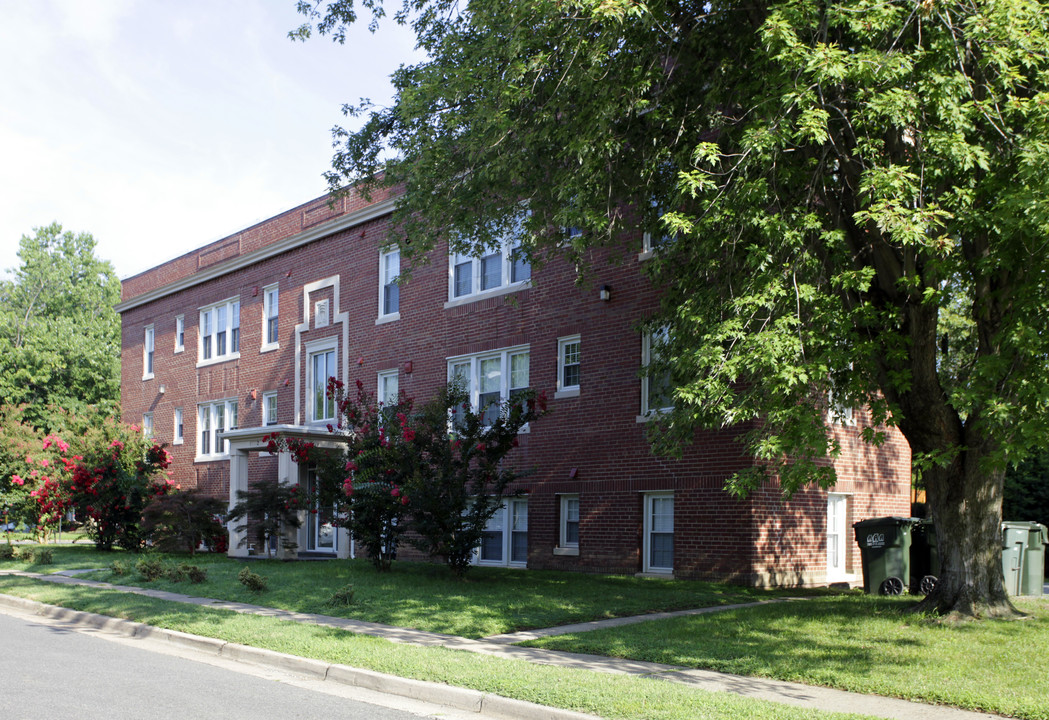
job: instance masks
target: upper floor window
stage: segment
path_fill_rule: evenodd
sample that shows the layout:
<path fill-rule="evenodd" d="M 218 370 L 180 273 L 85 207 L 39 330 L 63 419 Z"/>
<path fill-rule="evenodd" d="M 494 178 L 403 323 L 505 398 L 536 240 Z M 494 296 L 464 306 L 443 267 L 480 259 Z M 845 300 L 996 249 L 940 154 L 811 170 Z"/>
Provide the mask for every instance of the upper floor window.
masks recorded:
<path fill-rule="evenodd" d="M 185 323 L 183 314 L 175 317 L 175 341 L 174 352 L 177 353 L 184 351 L 185 333 Z"/>
<path fill-rule="evenodd" d="M 474 411 L 482 413 L 484 424 L 491 425 L 498 418 L 504 402 L 513 400 L 529 388 L 529 348 L 525 346 L 484 353 L 474 356 L 453 358 L 448 360 L 448 372 L 449 380 L 458 378 L 468 393 Z"/>
<path fill-rule="evenodd" d="M 263 393 L 262 398 L 262 424 L 266 426 L 277 424 L 277 394 L 275 391 Z"/>
<path fill-rule="evenodd" d="M 581 340 L 579 335 L 558 338 L 558 373 L 557 388 L 555 397 L 567 397 L 578 395 L 580 388 L 581 366 Z"/>
<path fill-rule="evenodd" d="M 379 315 L 381 319 L 394 319 L 390 316 L 399 314 L 399 286 L 397 282 L 400 272 L 400 256 L 399 249 L 393 249 L 380 255 L 380 264 L 379 275 L 380 279 L 379 298 Z"/>
<path fill-rule="evenodd" d="M 219 438 L 220 433 L 238 428 L 238 407 L 236 399 L 228 399 L 198 405 L 198 441 L 197 454 L 198 458 L 222 457 L 228 454 L 228 442 Z"/>
<path fill-rule="evenodd" d="M 393 370 L 378 373 L 378 400 L 386 407 L 390 407 L 397 404 L 399 392 L 399 383 L 398 370 Z"/>
<path fill-rule="evenodd" d="M 458 253 L 450 254 L 449 277 L 449 295 L 451 301 L 487 293 L 496 294 L 527 282 L 531 277 L 531 263 L 521 243 L 522 230 L 519 226 L 500 239 L 495 239 L 478 255 Z"/>
<path fill-rule="evenodd" d="M 199 357 L 202 362 L 230 359 L 239 356 L 240 324 L 240 299 L 231 299 L 210 307 L 203 308 L 200 312 L 200 347 Z"/>
<path fill-rule="evenodd" d="M 673 392 L 674 386 L 669 368 L 655 368 L 649 371 L 650 366 L 657 365 L 664 356 L 669 337 L 668 329 L 665 328 L 642 335 L 642 365 L 645 370 L 642 380 L 642 416 L 646 417 L 652 414 L 669 411 L 673 406 Z"/>
<path fill-rule="evenodd" d="M 277 284 L 264 288 L 263 293 L 264 316 L 263 323 L 263 349 L 268 349 L 277 346 L 279 338 L 278 331 L 279 293 Z"/>
<path fill-rule="evenodd" d="M 152 412 L 143 414 L 142 430 L 143 436 L 147 439 L 152 439 L 154 436 L 154 417 Z"/>
<path fill-rule="evenodd" d="M 144 366 L 143 379 L 149 379 L 154 377 L 155 334 L 154 326 L 150 325 L 145 328 L 144 343 L 144 358 L 143 356 Z"/>
<path fill-rule="evenodd" d="M 184 441 L 184 429 L 183 408 L 174 408 L 173 427 L 173 435 L 172 444 L 182 444 Z"/>
<path fill-rule="evenodd" d="M 309 414 L 309 422 L 321 422 L 334 420 L 336 415 L 335 400 L 327 395 L 328 378 L 337 376 L 337 357 L 334 342 L 327 342 L 321 347 L 308 348 L 308 386 L 310 395 L 308 400 Z"/>

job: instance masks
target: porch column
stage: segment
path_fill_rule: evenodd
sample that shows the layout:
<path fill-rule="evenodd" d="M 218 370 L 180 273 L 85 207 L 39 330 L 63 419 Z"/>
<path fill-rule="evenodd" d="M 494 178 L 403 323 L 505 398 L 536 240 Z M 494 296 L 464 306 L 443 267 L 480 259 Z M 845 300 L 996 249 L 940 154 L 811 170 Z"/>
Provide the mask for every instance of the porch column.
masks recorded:
<path fill-rule="evenodd" d="M 239 491 L 246 491 L 248 487 L 248 453 L 231 441 L 229 453 L 229 480 L 230 492 L 229 505 L 231 509 L 237 502 Z M 249 553 L 246 541 L 246 531 L 236 531 L 232 523 L 228 523 L 229 540 L 228 557 L 247 557 Z"/>
<path fill-rule="evenodd" d="M 297 550 L 304 535 L 304 530 L 300 528 L 284 527 L 282 537 L 278 539 L 277 554 L 278 559 L 297 559 Z M 277 478 L 279 483 L 283 485 L 300 485 L 300 466 L 292 460 L 290 452 L 279 452 L 278 457 L 278 463 Z"/>

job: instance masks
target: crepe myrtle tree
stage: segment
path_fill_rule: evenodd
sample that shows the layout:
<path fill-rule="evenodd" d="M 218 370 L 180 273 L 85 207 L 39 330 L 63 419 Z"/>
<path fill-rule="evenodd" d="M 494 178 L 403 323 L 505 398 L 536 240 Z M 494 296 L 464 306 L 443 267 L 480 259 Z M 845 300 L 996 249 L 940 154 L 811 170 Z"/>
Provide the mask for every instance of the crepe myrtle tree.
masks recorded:
<path fill-rule="evenodd" d="M 392 403 L 379 402 L 357 380 L 355 393 L 348 393 L 341 382 L 333 378 L 328 382 L 328 393 L 336 402 L 340 421 L 327 429 L 345 445 L 340 452 L 325 451 L 297 438 L 271 437 L 271 450 L 287 450 L 296 461 L 314 464 L 319 481 L 316 502 L 335 505 L 337 519 L 365 549 L 378 571 L 389 570 L 399 542 L 403 540 L 443 562 L 460 578 L 465 574 L 488 522 L 521 474 L 504 461 L 518 445 L 518 433 L 547 412 L 545 395 L 527 390 L 502 403 L 497 417 L 471 407 L 469 393 L 454 380 L 416 411 L 412 399 L 402 394 Z"/>
<path fill-rule="evenodd" d="M 826 420 L 829 389 L 843 405 L 870 407 L 873 424 L 863 435 L 877 443 L 891 424 L 905 435 L 937 525 L 942 571 L 939 584 L 919 608 L 972 618 L 1015 615 L 1002 584 L 1000 526 L 1005 467 L 1043 444 L 1049 425 L 1049 251 L 1049 6 L 1042 0 L 959 1 L 675 0 L 523 0 L 463 5 L 452 0 L 299 2 L 306 21 L 294 37 L 319 32 L 342 42 L 359 9 L 375 24 L 394 3 L 398 22 L 411 22 L 426 59 L 393 74 L 396 96 L 388 106 L 350 105 L 359 130 L 336 129 L 337 152 L 329 178 L 333 187 L 404 187 L 394 218 L 403 257 L 423 258 L 439 238 L 450 238 L 455 251 L 479 251 L 495 226 L 509 227 L 527 200 L 525 251 L 538 259 L 552 251 L 584 264 L 592 247 L 605 246 L 625 256 L 640 249 L 621 242 L 646 230 L 656 247 L 644 269 L 665 292 L 658 325 L 670 330 L 659 363 L 675 380 L 672 411 L 658 422 L 657 448 L 670 451 L 693 438 L 695 427 L 739 425 L 756 469 L 729 480 L 740 494 L 772 480 L 789 493 L 812 482 L 829 488 L 836 480 L 830 460 L 839 450 Z"/>

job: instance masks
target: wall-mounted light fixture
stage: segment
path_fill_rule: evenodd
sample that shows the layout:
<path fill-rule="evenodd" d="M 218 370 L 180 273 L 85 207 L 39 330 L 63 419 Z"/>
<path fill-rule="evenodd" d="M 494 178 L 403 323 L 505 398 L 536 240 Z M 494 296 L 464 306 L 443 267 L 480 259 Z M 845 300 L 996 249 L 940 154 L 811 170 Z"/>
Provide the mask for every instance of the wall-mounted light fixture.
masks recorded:
<path fill-rule="evenodd" d="M 611 297 L 611 287 L 608 285 L 604 285 L 600 288 L 599 295 L 600 300 L 605 301 L 609 301 Z"/>
<path fill-rule="evenodd" d="M 159 387 L 159 394 L 163 395 L 164 394 L 166 393 L 166 386 L 162 383 Z"/>

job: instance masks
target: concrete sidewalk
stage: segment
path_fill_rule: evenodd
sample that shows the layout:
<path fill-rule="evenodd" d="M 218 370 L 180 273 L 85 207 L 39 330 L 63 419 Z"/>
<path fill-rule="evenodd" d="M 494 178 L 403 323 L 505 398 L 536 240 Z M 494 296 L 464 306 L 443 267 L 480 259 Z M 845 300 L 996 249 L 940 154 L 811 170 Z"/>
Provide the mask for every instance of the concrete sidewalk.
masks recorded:
<path fill-rule="evenodd" d="M 4 574 L 23 576 L 60 584 L 87 585 L 137 594 L 153 598 L 335 628 L 421 646 L 438 646 L 541 664 L 603 672 L 655 678 L 689 685 L 703 690 L 728 693 L 816 710 L 854 713 L 896 720 L 974 720 L 1000 717 L 995 715 L 794 683 L 714 672 L 664 664 L 507 645 L 533 638 L 659 619 L 671 616 L 702 613 L 765 604 L 769 601 L 614 619 L 497 636 L 478 640 L 329 616 L 303 613 L 132 586 L 120 586 L 76 577 L 77 571 L 46 575 L 19 571 L 0 571 Z M 317 664 L 318 661 L 287 656 L 285 663 Z"/>

